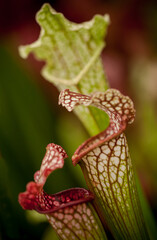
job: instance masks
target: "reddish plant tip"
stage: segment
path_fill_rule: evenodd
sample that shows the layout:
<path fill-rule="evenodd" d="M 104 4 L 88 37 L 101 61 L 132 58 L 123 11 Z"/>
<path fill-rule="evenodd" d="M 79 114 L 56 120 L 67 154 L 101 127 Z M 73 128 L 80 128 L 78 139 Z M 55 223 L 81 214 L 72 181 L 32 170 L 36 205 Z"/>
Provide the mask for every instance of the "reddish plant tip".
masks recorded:
<path fill-rule="evenodd" d="M 64 158 L 68 157 L 67 156 L 67 155 L 63 148 L 60 146 L 53 143 L 50 143 L 46 148 L 46 153 L 44 157 L 39 171 L 38 171 L 34 174 L 34 178 L 35 182 L 31 182 L 27 184 L 26 190 L 24 193 L 20 193 L 18 199 L 21 206 L 25 209 L 35 209 L 38 205 L 39 201 L 38 200 L 39 196 L 41 195 L 43 191 L 43 187 L 50 173 L 59 168 L 62 168 L 64 164 Z"/>
<path fill-rule="evenodd" d="M 62 104 L 62 106 L 67 107 L 65 108 L 69 111 L 72 111 L 74 107 L 78 105 L 83 104 L 87 106 L 89 105 L 90 97 L 90 96 L 85 95 L 78 93 L 72 92 L 68 89 L 66 89 L 62 91 L 61 92 L 59 96 L 59 102 L 58 100 L 59 105 Z"/>
<path fill-rule="evenodd" d="M 64 164 L 64 159 L 68 157 L 64 149 L 60 146 L 53 143 L 51 143 L 47 145 L 46 149 L 46 153 L 43 159 L 40 170 L 38 171 L 34 174 L 34 178 L 35 182 L 40 183 L 43 185 L 45 184 L 46 180 L 50 173 L 59 168 L 62 168 Z"/>
<path fill-rule="evenodd" d="M 46 149 L 47 151 L 50 150 L 50 151 L 56 149 L 56 151 L 60 154 L 61 154 L 64 159 L 68 157 L 68 156 L 65 151 L 62 147 L 56 144 L 52 143 L 51 143 L 47 145 Z"/>
<path fill-rule="evenodd" d="M 37 194 L 40 192 L 41 188 L 40 184 L 38 184 L 34 182 L 29 182 L 26 187 L 26 191 L 24 193 L 20 193 L 18 197 L 18 200 L 21 206 L 25 209 L 30 210 L 35 209 L 38 204 L 36 198 Z"/>
<path fill-rule="evenodd" d="M 93 200 L 94 196 L 91 192 L 85 189 L 79 188 L 74 188 L 67 190 L 51 195 L 48 194 L 44 192 L 40 185 L 34 182 L 30 182 L 27 186 L 27 188 L 25 192 L 19 194 L 19 198 L 18 199 L 21 206 L 26 210 L 35 210 L 40 213 L 50 213 L 55 212 L 66 207 L 72 206 L 89 201 Z"/>
<path fill-rule="evenodd" d="M 72 206 L 77 204 L 85 202 L 90 201 L 93 199 L 93 195 L 87 190 L 80 188 L 68 189 L 70 190 L 63 191 L 59 193 L 51 195 L 48 194 L 43 191 L 43 187 L 49 174 L 53 171 L 59 168 L 62 168 L 64 164 L 64 160 L 67 156 L 66 152 L 59 146 L 52 143 L 48 145 L 46 149 L 46 153 L 42 162 L 40 170 L 35 173 L 34 176 L 35 182 L 31 182 L 27 184 L 25 193 L 20 193 L 18 199 L 20 204 L 24 209 L 33 210 L 33 209 L 41 213 L 47 213 L 54 212 L 60 209 L 64 208 L 68 206 Z"/>

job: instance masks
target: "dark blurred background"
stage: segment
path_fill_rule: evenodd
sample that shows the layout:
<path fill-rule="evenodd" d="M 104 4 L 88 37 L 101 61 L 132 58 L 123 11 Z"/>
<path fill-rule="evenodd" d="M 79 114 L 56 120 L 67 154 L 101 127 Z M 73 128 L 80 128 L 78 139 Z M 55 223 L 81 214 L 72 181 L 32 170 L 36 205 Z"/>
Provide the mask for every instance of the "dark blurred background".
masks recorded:
<path fill-rule="evenodd" d="M 88 134 L 75 116 L 58 105 L 58 91 L 54 86 L 41 77 L 40 72 L 43 63 L 36 61 L 32 55 L 26 60 L 21 59 L 18 52 L 18 46 L 30 43 L 37 39 L 40 30 L 35 20 L 35 15 L 45 1 L 38 0 L 13 0 L 7 1 L 1 0 L 0 5 L 0 239 L 21 239 L 36 239 L 47 240 L 56 238 L 44 217 L 33 212 L 23 211 L 19 205 L 17 199 L 18 193 L 24 191 L 26 183 L 32 180 L 34 172 L 39 169 L 41 161 L 45 153 L 45 148 L 48 143 L 53 142 L 62 145 L 70 157 L 78 145 L 88 138 Z M 70 20 L 78 23 L 89 20 L 97 13 L 102 14 L 109 13 L 111 20 L 106 40 L 107 46 L 103 52 L 102 57 L 105 70 L 110 86 L 116 88 L 132 97 L 135 103 L 136 112 L 136 121 L 126 132 L 129 143 L 130 151 L 146 196 L 150 204 L 155 218 L 157 214 L 157 1 L 149 0 L 116 0 L 54 0 L 48 1 L 54 9 L 62 13 Z M 86 186 L 79 167 L 73 168 L 70 158 L 65 161 L 64 169 L 58 170 L 50 176 L 46 185 L 46 190 L 51 194 L 67 188 L 77 186 Z"/>

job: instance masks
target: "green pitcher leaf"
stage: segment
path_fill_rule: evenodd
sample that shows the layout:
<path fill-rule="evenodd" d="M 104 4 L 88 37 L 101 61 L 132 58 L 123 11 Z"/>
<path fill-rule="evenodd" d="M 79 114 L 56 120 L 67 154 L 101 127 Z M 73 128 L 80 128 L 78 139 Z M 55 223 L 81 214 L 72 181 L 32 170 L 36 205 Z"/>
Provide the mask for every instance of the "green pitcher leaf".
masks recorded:
<path fill-rule="evenodd" d="M 44 4 L 40 11 L 37 14 L 36 18 L 41 28 L 41 32 L 37 41 L 29 45 L 23 46 L 20 47 L 20 54 L 23 58 L 27 57 L 29 53 L 33 53 L 39 59 L 45 61 L 45 65 L 42 70 L 43 77 L 54 84 L 60 91 L 68 87 L 70 90 L 86 94 L 90 93 L 97 90 L 105 91 L 107 89 L 107 85 L 100 56 L 102 50 L 105 45 L 104 40 L 109 22 L 109 15 L 100 16 L 102 15 L 96 15 L 91 21 L 80 24 L 73 23 L 67 20 L 61 13 L 57 13 L 54 9 L 51 8 L 49 4 Z M 93 110 L 92 108 L 88 109 L 81 106 L 76 111 L 76 113 L 91 134 L 93 135 L 104 129 L 107 126 L 108 122 L 104 120 L 104 113 L 100 113 L 99 109 Z M 99 116 L 101 124 L 97 123 L 96 117 Z M 86 123 L 88 118 L 90 125 Z"/>
<path fill-rule="evenodd" d="M 60 239 L 74 239 L 79 240 L 91 239 L 95 240 L 99 239 L 102 240 L 107 238 L 99 218 L 96 213 L 94 209 L 90 203 L 93 199 L 93 194 L 89 191 L 85 189 L 81 188 L 73 188 L 54 194 L 47 194 L 43 189 L 48 176 L 55 170 L 63 167 L 64 163 L 64 159 L 67 158 L 66 152 L 58 145 L 52 143 L 47 146 L 47 150 L 39 171 L 36 172 L 34 176 L 34 182 L 29 182 L 26 187 L 26 191 L 19 194 L 19 202 L 24 209 L 31 210 L 35 210 L 41 214 L 45 214 L 53 228 L 55 229 Z"/>
<path fill-rule="evenodd" d="M 77 149 L 72 158 L 73 164 L 75 165 L 79 163 L 85 176 L 89 188 L 95 195 L 95 206 L 103 222 L 107 224 L 115 239 L 149 239 L 141 209 L 135 181 L 134 171 L 130 157 L 127 142 L 123 132 L 128 124 L 133 122 L 135 117 L 135 112 L 133 103 L 129 97 L 123 95 L 117 90 L 113 89 L 109 89 L 105 92 L 96 92 L 90 95 L 82 95 L 71 91 L 67 90 L 62 91 L 59 98 L 59 103 L 66 107 L 68 111 L 72 111 L 74 107 L 80 104 L 84 104 L 86 106 L 91 105 L 99 108 L 107 113 L 110 118 L 110 123 L 108 128 L 97 135 L 90 138 L 86 141 Z"/>

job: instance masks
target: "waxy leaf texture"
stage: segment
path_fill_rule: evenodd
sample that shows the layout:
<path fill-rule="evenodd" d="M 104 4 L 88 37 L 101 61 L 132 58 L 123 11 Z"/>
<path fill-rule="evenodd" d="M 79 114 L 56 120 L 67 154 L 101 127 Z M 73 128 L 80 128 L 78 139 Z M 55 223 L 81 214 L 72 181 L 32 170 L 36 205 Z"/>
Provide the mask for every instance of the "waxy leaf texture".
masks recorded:
<path fill-rule="evenodd" d="M 135 112 L 133 103 L 129 97 L 123 95 L 117 90 L 113 89 L 109 89 L 105 92 L 96 92 L 90 95 L 82 95 L 66 89 L 60 93 L 59 99 L 59 103 L 66 107 L 68 111 L 72 111 L 74 107 L 80 104 L 87 106 L 91 105 L 104 111 L 108 114 L 110 121 L 108 128 L 95 136 L 90 138 L 77 149 L 72 158 L 73 163 L 75 166 L 78 162 L 81 167 L 90 190 L 95 194 L 95 205 L 103 222 L 107 224 L 115 239 L 148 239 L 147 232 L 144 223 L 136 188 L 133 166 L 130 157 L 127 143 L 125 135 L 123 133 L 128 123 L 133 123 L 135 116 Z"/>

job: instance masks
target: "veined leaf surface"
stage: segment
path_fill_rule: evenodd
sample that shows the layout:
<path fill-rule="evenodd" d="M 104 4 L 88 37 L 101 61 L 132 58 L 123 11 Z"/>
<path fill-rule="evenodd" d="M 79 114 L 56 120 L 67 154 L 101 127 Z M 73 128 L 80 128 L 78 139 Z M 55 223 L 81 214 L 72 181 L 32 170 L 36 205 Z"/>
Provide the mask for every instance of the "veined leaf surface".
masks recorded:
<path fill-rule="evenodd" d="M 33 53 L 39 59 L 45 61 L 45 65 L 42 70 L 43 77 L 54 84 L 60 91 L 68 87 L 72 91 L 88 94 L 97 90 L 105 91 L 107 89 L 107 85 L 105 76 L 100 56 L 102 50 L 105 45 L 104 40 L 109 22 L 109 15 L 100 16 L 102 15 L 96 15 L 91 21 L 80 24 L 73 23 L 67 20 L 61 13 L 57 13 L 54 9 L 51 8 L 49 4 L 44 4 L 40 11 L 37 14 L 36 18 L 41 28 L 40 36 L 37 41 L 29 45 L 23 46 L 20 47 L 20 54 L 23 58 L 27 57 L 29 53 Z M 89 108 L 90 109 L 80 106 L 75 111 L 78 116 L 92 135 L 96 134 L 105 128 L 108 123 L 106 115 L 97 109 Z M 87 118 L 90 123 L 91 124 L 87 124 Z M 99 121 L 96 121 L 98 117 Z"/>

